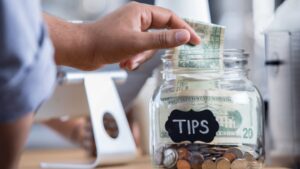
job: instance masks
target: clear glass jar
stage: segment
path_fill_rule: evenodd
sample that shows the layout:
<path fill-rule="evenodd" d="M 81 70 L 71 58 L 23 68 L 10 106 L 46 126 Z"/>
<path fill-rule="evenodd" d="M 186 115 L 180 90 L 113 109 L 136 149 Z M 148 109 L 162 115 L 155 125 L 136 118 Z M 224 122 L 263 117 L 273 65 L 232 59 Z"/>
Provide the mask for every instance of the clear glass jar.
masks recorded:
<path fill-rule="evenodd" d="M 154 168 L 201 169 L 260 169 L 263 167 L 264 153 L 264 139 L 263 126 L 264 116 L 262 99 L 257 89 L 247 77 L 247 61 L 248 55 L 242 50 L 225 50 L 223 54 L 224 58 L 216 61 L 212 58 L 198 57 L 198 55 L 190 56 L 189 62 L 196 64 L 201 62 L 206 64 L 222 62 L 220 69 L 208 66 L 195 69 L 185 68 L 178 66 L 178 58 L 174 52 L 167 51 L 162 58 L 163 64 L 163 81 L 159 88 L 155 92 L 150 105 L 150 151 Z"/>

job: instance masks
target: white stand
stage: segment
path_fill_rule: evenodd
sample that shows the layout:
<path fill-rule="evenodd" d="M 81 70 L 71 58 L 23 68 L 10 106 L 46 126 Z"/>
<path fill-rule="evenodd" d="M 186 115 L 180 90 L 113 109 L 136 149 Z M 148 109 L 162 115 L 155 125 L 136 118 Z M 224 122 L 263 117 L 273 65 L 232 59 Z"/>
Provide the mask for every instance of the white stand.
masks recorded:
<path fill-rule="evenodd" d="M 97 156 L 94 162 L 89 164 L 78 164 L 48 163 L 41 163 L 41 168 L 80 169 L 89 169 L 94 168 L 100 165 L 116 164 L 120 163 L 124 163 L 134 159 L 136 154 L 136 149 L 132 135 L 130 131 L 129 126 L 116 89 L 114 83 L 110 77 L 104 74 L 98 74 L 89 74 L 84 76 L 82 85 L 81 85 L 84 89 L 86 97 L 82 99 L 87 101 L 88 109 L 87 111 L 90 113 L 92 125 L 96 146 L 97 151 Z M 103 115 L 106 113 L 110 113 L 114 117 L 118 127 L 119 131 L 117 138 L 113 138 L 108 135 L 104 127 L 103 122 Z M 62 90 L 58 88 L 55 92 L 53 97 L 49 101 L 43 105 L 41 109 L 42 115 L 44 110 L 49 113 L 52 105 L 52 108 L 57 101 L 58 96 L 62 95 Z M 63 103 L 57 103 L 58 107 L 53 110 L 57 111 L 59 109 L 64 109 Z M 67 92 L 66 95 L 72 96 L 73 92 Z M 73 106 L 71 105 L 64 105 L 67 106 Z"/>

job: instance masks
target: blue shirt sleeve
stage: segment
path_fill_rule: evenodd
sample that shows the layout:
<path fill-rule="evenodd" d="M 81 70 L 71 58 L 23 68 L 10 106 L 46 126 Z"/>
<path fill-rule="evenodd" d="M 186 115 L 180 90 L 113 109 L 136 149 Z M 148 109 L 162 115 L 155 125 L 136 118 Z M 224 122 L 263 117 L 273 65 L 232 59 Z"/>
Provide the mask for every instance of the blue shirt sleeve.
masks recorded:
<path fill-rule="evenodd" d="M 20 0 L 1 0 L 0 3 L 0 122 L 7 122 L 16 120 L 30 112 L 33 112 L 46 98 L 50 96 L 55 85 L 56 73 L 56 69 L 53 58 L 53 48 L 44 23 L 40 7 L 39 0 L 32 0 L 28 1 Z"/>

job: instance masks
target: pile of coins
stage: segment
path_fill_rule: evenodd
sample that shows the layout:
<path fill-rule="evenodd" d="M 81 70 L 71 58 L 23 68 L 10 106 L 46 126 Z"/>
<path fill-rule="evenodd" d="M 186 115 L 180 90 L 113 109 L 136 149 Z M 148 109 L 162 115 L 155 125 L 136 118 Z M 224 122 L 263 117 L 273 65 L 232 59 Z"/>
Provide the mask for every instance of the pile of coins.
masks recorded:
<path fill-rule="evenodd" d="M 177 169 L 262 169 L 262 164 L 259 160 L 259 155 L 252 153 L 244 151 L 240 148 L 236 146 L 209 145 L 207 144 L 187 144 L 181 145 L 174 144 L 162 147 L 155 150 L 153 158 L 155 165 L 160 168 Z"/>

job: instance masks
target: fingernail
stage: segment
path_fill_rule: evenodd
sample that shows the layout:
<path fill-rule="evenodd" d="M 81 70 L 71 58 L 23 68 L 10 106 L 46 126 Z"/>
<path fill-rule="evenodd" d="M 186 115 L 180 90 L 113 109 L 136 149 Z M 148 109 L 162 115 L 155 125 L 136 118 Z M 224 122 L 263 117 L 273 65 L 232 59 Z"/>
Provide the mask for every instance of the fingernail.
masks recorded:
<path fill-rule="evenodd" d="M 132 69 L 130 70 L 134 70 L 138 68 L 140 64 L 137 62 L 136 62 L 132 65 Z"/>
<path fill-rule="evenodd" d="M 126 70 L 131 71 L 132 71 L 138 68 L 140 64 L 136 62 L 136 63 L 131 64 L 133 65 L 127 64 L 126 66 Z"/>
<path fill-rule="evenodd" d="M 188 40 L 189 36 L 189 35 L 187 31 L 182 30 L 177 32 L 176 31 L 175 38 L 178 43 L 186 42 Z"/>

